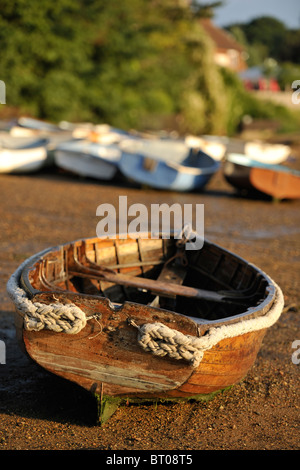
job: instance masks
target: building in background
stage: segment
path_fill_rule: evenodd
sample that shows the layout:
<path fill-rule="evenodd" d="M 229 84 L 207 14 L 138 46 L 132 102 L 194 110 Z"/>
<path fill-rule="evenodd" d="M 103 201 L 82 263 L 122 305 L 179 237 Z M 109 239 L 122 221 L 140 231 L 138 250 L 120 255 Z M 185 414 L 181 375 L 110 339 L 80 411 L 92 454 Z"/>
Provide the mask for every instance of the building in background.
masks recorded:
<path fill-rule="evenodd" d="M 224 30 L 215 26 L 212 22 L 210 18 L 204 18 L 199 21 L 201 25 L 205 31 L 209 36 L 213 42 L 215 46 L 215 50 L 214 57 L 215 61 L 218 65 L 223 67 L 227 67 L 239 73 L 240 72 L 247 69 L 247 65 L 246 62 L 248 55 L 242 46 L 228 33 Z"/>

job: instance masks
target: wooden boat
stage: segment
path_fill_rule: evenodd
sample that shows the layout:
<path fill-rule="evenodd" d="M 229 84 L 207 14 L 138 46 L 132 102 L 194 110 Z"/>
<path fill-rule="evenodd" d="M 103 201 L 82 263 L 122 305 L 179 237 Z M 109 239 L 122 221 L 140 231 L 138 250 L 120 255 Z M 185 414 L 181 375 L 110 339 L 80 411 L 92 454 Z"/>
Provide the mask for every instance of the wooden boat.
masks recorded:
<path fill-rule="evenodd" d="M 265 333 L 278 319 L 283 307 L 283 296 L 279 287 L 260 269 L 217 245 L 205 240 L 200 250 L 185 250 L 189 236 L 164 238 L 157 238 L 102 238 L 84 239 L 46 250 L 25 261 L 10 278 L 6 288 L 16 308 L 16 326 L 21 343 L 31 358 L 48 371 L 78 384 L 99 398 L 99 418 L 103 423 L 120 404 L 127 402 L 187 400 L 192 399 L 199 400 L 211 398 L 216 393 L 242 380 L 255 360 Z"/>
<path fill-rule="evenodd" d="M 227 157 L 224 167 L 224 175 L 227 181 L 238 190 L 246 191 L 250 193 L 259 194 L 264 194 L 270 196 L 275 199 L 300 199 L 300 172 L 283 165 L 268 165 L 250 159 L 244 155 L 236 154 L 230 154 Z"/>
<path fill-rule="evenodd" d="M 0 173 L 29 173 L 38 171 L 46 165 L 47 159 L 47 139 L 25 138 L 14 138 L 9 136 L 3 136 L 2 134 L 0 141 Z"/>
<path fill-rule="evenodd" d="M 114 144 L 106 144 L 94 142 L 87 139 L 82 140 L 74 140 L 60 144 L 55 148 L 54 155 L 54 160 L 56 165 L 61 168 L 81 176 L 104 180 L 110 180 L 114 177 L 118 170 L 118 162 L 121 156 L 121 152 L 118 146 Z"/>
<path fill-rule="evenodd" d="M 174 139 L 129 139 L 120 143 L 122 154 L 118 165 L 121 172 L 124 176 L 140 184 L 148 185 L 154 188 L 178 191 L 189 191 L 203 188 L 217 171 L 220 164 L 211 157 L 200 150 L 191 148 L 184 142 Z"/>

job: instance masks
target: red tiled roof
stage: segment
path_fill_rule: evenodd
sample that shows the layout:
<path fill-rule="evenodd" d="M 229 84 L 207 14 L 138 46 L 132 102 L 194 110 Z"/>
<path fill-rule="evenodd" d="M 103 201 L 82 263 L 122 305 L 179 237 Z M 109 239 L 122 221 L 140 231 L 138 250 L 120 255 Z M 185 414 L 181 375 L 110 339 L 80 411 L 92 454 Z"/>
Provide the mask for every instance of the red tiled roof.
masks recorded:
<path fill-rule="evenodd" d="M 238 43 L 235 40 L 230 34 L 214 25 L 209 18 L 200 19 L 200 23 L 204 29 L 214 42 L 217 48 L 222 49 L 234 49 L 240 52 L 244 50 L 242 46 Z"/>

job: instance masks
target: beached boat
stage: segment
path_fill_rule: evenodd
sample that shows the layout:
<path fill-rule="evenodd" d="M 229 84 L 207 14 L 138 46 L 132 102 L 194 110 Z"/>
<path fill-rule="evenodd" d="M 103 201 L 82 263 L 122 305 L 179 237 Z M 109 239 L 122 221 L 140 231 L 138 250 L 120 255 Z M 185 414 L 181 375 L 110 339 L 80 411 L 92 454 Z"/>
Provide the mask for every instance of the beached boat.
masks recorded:
<path fill-rule="evenodd" d="M 24 116 L 17 119 L 17 126 L 27 129 L 36 130 L 34 131 L 51 132 L 56 132 L 60 130 L 59 126 L 55 124 L 37 119 Z"/>
<path fill-rule="evenodd" d="M 132 138 L 135 136 L 128 132 L 118 128 L 116 128 L 106 124 L 99 124 L 94 127 L 93 131 L 89 134 L 89 139 L 95 142 L 106 144 L 115 144 L 120 142 L 125 139 Z"/>
<path fill-rule="evenodd" d="M 38 364 L 52 373 L 74 382 L 95 395 L 99 400 L 99 418 L 102 423 L 114 412 L 117 406 L 125 402 L 199 400 L 211 398 L 218 392 L 242 380 L 254 363 L 265 333 L 278 320 L 283 307 L 283 295 L 279 287 L 260 269 L 217 245 L 200 239 L 196 234 L 183 231 L 182 235 L 146 239 L 144 234 L 136 238 L 117 236 L 113 239 L 107 238 L 84 239 L 46 250 L 26 260 L 10 278 L 6 288 L 16 308 L 16 325 L 18 336 L 28 355 Z M 195 244 L 199 249 L 186 249 L 186 242 Z"/>
<path fill-rule="evenodd" d="M 202 136 L 198 137 L 198 136 L 189 135 L 185 137 L 185 142 L 189 147 L 193 148 L 197 148 L 201 150 L 216 160 L 221 161 L 224 157 L 226 152 L 226 148 L 227 138 L 208 136 Z"/>
<path fill-rule="evenodd" d="M 239 154 L 244 154 L 250 159 L 264 163 L 271 164 L 280 164 L 287 160 L 291 153 L 291 149 L 288 145 L 282 144 L 276 144 L 260 141 L 245 141 L 241 139 L 231 138 L 224 136 L 203 135 L 198 138 L 200 148 L 217 160 L 222 160 L 228 154 L 234 153 Z M 195 137 L 195 142 L 198 140 Z M 192 137 L 189 138 L 191 141 Z"/>
<path fill-rule="evenodd" d="M 7 136 L 1 135 L 0 142 L 0 173 L 28 173 L 35 172 L 43 168 L 47 162 L 47 139 L 25 138 L 15 138 L 8 135 Z"/>
<path fill-rule="evenodd" d="M 138 183 L 148 185 L 154 188 L 178 191 L 188 191 L 203 188 L 217 171 L 220 164 L 211 157 L 200 150 L 192 148 L 182 141 L 174 139 L 132 139 L 123 141 L 119 144 L 122 151 L 122 155 L 118 164 L 120 170 L 125 177 Z"/>
<path fill-rule="evenodd" d="M 238 154 L 231 154 L 227 156 L 224 168 L 224 176 L 229 183 L 238 190 L 256 194 L 264 194 L 270 196 L 275 199 L 300 199 L 300 172 L 283 165 L 270 165 L 261 163 L 251 159 L 244 155 Z"/>
<path fill-rule="evenodd" d="M 291 153 L 291 149 L 288 145 L 280 144 L 274 144 L 258 141 L 250 141 L 245 143 L 244 148 L 244 152 L 249 158 L 260 162 L 274 165 L 282 163 L 287 160 Z"/>
<path fill-rule="evenodd" d="M 80 137 L 73 137 L 73 131 L 52 124 L 37 120 L 26 118 L 20 118 L 18 124 L 11 127 L 9 131 L 9 135 L 12 141 L 19 142 L 23 139 L 34 139 L 39 140 L 46 139 L 47 141 L 46 147 L 47 153 L 47 157 L 46 166 L 49 167 L 54 165 L 54 152 L 59 145 L 66 142 L 77 139 L 77 141 Z M 26 127 L 27 124 L 30 127 Z"/>
<path fill-rule="evenodd" d="M 106 144 L 94 142 L 87 139 L 82 140 L 74 140 L 57 145 L 54 151 L 54 160 L 56 165 L 63 169 L 81 176 L 104 180 L 109 180 L 114 177 L 118 170 L 118 162 L 121 156 L 121 152 L 118 146 L 114 144 Z"/>
<path fill-rule="evenodd" d="M 87 122 L 85 123 L 73 123 L 66 121 L 61 121 L 59 124 L 59 129 L 67 131 L 72 132 L 73 137 L 77 139 L 80 138 L 85 138 L 91 140 L 95 142 L 106 144 L 110 144 L 117 143 L 124 138 L 127 138 L 131 136 L 131 134 L 121 129 L 113 127 L 107 124 L 95 124 Z"/>

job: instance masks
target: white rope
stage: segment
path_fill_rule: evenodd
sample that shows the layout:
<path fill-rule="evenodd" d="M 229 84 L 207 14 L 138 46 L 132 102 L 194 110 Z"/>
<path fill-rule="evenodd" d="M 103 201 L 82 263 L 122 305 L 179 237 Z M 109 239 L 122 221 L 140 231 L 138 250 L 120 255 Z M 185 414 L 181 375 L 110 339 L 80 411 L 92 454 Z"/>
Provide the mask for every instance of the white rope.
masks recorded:
<path fill-rule="evenodd" d="M 7 284 L 7 291 L 17 310 L 22 314 L 24 321 L 24 329 L 31 331 L 38 331 L 45 329 L 57 332 L 62 332 L 70 334 L 75 334 L 85 327 L 87 320 L 84 312 L 78 307 L 71 303 L 66 305 L 59 303 L 44 304 L 37 302 L 32 302 L 28 297 L 25 291 L 19 285 L 20 276 L 24 266 L 35 260 L 37 256 L 34 256 L 20 265 L 20 266 L 10 278 Z"/>
<path fill-rule="evenodd" d="M 245 320 L 235 323 L 213 327 L 202 337 L 196 337 L 184 334 L 176 330 L 172 329 L 161 323 L 148 323 L 138 327 L 133 321 L 129 322 L 138 329 L 138 341 L 140 345 L 144 350 L 161 357 L 166 356 L 177 360 L 184 359 L 191 363 L 192 366 L 196 368 L 200 363 L 206 350 L 210 349 L 223 339 L 230 338 L 267 328 L 273 325 L 279 318 L 283 309 L 284 303 L 284 298 L 281 290 L 275 283 L 276 291 L 276 298 L 274 303 L 266 315 L 255 318 Z"/>

